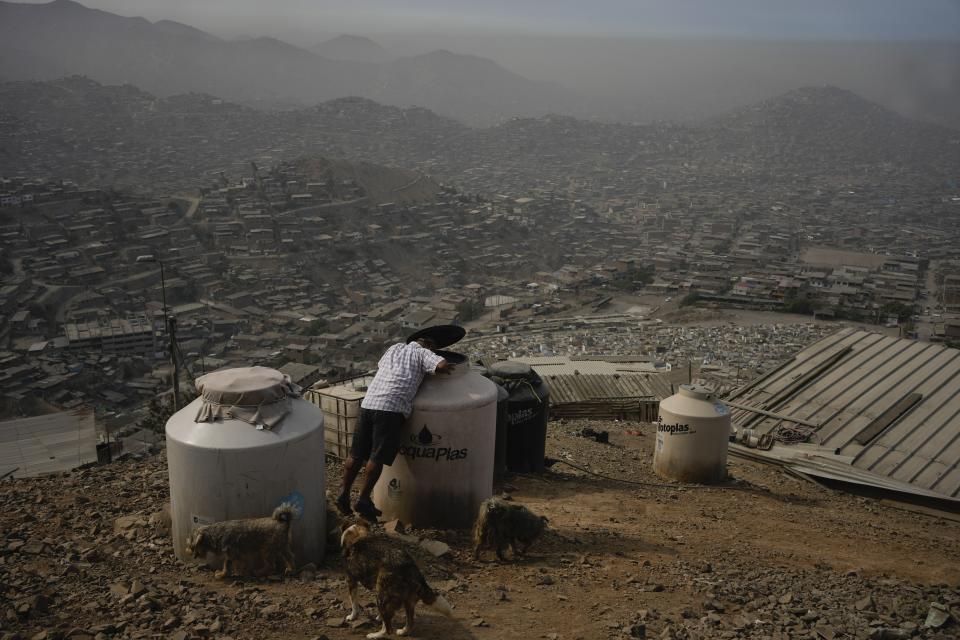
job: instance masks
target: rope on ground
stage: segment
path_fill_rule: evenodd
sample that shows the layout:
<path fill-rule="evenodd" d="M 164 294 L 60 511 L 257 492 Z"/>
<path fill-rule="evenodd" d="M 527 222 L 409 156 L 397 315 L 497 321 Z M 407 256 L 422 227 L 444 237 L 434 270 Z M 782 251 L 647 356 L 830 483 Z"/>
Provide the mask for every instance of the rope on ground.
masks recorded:
<path fill-rule="evenodd" d="M 577 465 L 562 459 L 557 459 L 556 461 L 593 476 L 609 480 L 628 484 L 658 488 L 681 489 L 727 490 L 739 490 L 748 491 L 752 489 L 748 487 L 684 484 L 660 483 L 632 480 L 605 475 Z"/>
<path fill-rule="evenodd" d="M 773 438 L 778 441 L 785 444 L 804 443 L 808 441 L 818 433 L 816 428 L 804 425 L 792 425 L 788 426 L 782 423 L 777 426 L 773 433 Z"/>

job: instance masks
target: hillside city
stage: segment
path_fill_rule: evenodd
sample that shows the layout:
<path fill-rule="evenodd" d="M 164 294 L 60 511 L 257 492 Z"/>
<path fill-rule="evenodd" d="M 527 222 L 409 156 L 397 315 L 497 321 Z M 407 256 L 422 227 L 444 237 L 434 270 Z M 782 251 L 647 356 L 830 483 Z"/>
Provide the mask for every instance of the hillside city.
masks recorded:
<path fill-rule="evenodd" d="M 895 328 L 902 336 L 949 342 L 960 338 L 960 267 L 957 228 L 948 222 L 960 209 L 955 180 L 946 171 L 960 153 L 960 137 L 947 129 L 911 123 L 838 89 L 803 89 L 735 113 L 726 126 L 602 125 L 566 118 L 517 119 L 489 129 L 471 129 L 419 109 L 397 109 L 361 99 L 340 99 L 311 109 L 269 116 L 200 94 L 160 100 L 136 89 L 71 78 L 62 81 L 2 84 L 2 230 L 4 370 L 6 414 L 91 406 L 108 424 L 127 424 L 169 380 L 164 300 L 177 320 L 179 348 L 190 376 L 228 365 L 292 366 L 300 383 L 349 377 L 370 370 L 383 346 L 428 324 L 466 323 L 475 338 L 494 332 L 493 343 L 475 342 L 476 356 L 629 353 L 679 368 L 695 362 L 720 383 L 733 383 L 736 369 L 749 360 L 759 372 L 832 328 L 829 323 L 754 359 L 709 338 L 676 341 L 659 327 L 633 338 L 633 327 L 665 322 L 657 311 L 735 308 L 781 312 Z M 801 140 L 797 128 L 829 111 L 840 132 Z M 573 332 L 565 344 L 545 344 L 534 331 L 544 321 Z M 612 310 L 620 296 L 633 296 L 643 303 Z M 583 318 L 606 313 L 613 316 L 589 326 Z M 887 139 L 872 135 L 880 127 L 892 132 Z M 614 330 L 618 343 L 603 342 Z"/>
<path fill-rule="evenodd" d="M 904 3 L 729 0 L 463 3 L 420 0 L 228 1 L 0 0 L 0 640 L 349 640 L 388 637 L 577 640 L 954 640 L 960 632 L 960 95 L 960 6 L 951 0 Z"/>

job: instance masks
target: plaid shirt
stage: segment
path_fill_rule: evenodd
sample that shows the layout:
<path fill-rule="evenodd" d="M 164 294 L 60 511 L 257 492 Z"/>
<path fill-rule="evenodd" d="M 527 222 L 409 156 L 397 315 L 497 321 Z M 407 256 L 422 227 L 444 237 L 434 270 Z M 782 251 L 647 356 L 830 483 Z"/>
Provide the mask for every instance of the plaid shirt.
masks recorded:
<path fill-rule="evenodd" d="M 381 358 L 378 364 L 378 370 L 360 406 L 365 409 L 398 412 L 408 418 L 412 411 L 412 402 L 426 373 L 434 373 L 437 365 L 444 359 L 415 342 L 405 344 L 397 344 L 390 347 Z"/>

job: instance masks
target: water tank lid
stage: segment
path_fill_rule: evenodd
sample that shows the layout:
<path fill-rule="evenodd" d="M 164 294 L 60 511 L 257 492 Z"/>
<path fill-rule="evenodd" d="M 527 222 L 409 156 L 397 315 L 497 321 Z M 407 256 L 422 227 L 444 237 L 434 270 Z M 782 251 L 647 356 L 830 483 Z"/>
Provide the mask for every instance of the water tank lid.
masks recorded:
<path fill-rule="evenodd" d="M 480 375 L 485 377 L 489 377 L 490 373 L 487 367 L 480 362 L 476 362 L 470 364 L 470 370 Z"/>
<path fill-rule="evenodd" d="M 707 401 L 711 401 L 715 399 L 715 392 L 707 386 L 699 384 L 684 384 L 679 386 L 679 394 L 695 399 Z"/>
<path fill-rule="evenodd" d="M 490 374 L 497 377 L 505 379 L 528 379 L 533 377 L 533 369 L 529 364 L 511 361 L 501 361 L 493 364 L 490 368 Z"/>
<path fill-rule="evenodd" d="M 291 381 L 290 377 L 276 370 L 264 367 L 245 367 L 220 370 L 197 378 L 196 385 L 202 400 L 194 422 L 211 422 L 235 419 L 263 428 L 272 429 L 281 423 L 291 409 L 291 398 L 300 397 L 300 389 Z"/>
<path fill-rule="evenodd" d="M 437 349 L 442 349 L 451 345 L 461 340 L 466 335 L 466 330 L 462 327 L 454 325 L 438 325 L 419 330 L 406 338 L 407 343 L 413 342 L 421 338 L 427 338 L 431 340 Z"/>

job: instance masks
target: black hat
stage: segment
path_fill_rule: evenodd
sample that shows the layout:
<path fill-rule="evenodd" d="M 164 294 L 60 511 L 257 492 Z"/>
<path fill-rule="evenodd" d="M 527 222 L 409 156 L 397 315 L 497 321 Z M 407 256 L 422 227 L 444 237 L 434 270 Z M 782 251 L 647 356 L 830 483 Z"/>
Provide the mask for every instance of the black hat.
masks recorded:
<path fill-rule="evenodd" d="M 434 346 L 434 348 L 441 349 L 451 345 L 462 339 L 466 335 L 466 330 L 462 327 L 455 325 L 438 325 L 419 330 L 407 337 L 406 342 L 410 343 L 418 340 L 424 338 L 430 341 Z"/>

